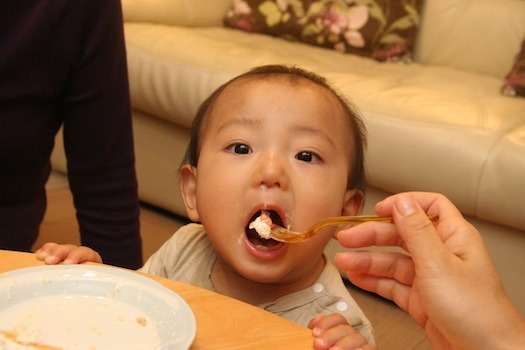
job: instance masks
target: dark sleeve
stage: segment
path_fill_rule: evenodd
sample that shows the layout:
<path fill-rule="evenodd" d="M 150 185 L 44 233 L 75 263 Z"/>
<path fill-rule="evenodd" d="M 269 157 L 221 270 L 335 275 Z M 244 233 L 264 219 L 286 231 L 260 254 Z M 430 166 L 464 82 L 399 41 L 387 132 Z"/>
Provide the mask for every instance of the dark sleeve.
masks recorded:
<path fill-rule="evenodd" d="M 70 70 L 58 108 L 64 124 L 64 143 L 68 166 L 68 174 L 80 228 L 82 244 L 91 247 L 100 253 L 105 263 L 136 269 L 142 265 L 141 241 L 139 231 L 139 207 L 135 169 L 129 92 L 121 10 L 119 0 L 75 0 L 70 7 L 69 38 Z"/>

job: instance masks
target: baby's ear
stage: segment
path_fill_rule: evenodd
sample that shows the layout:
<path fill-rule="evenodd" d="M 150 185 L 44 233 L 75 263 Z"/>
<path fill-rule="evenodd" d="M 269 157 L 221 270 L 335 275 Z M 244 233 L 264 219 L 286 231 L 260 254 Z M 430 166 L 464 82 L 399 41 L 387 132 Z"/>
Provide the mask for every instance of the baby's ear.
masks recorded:
<path fill-rule="evenodd" d="M 196 194 L 197 174 L 197 169 L 189 164 L 185 164 L 180 168 L 180 173 L 181 179 L 180 188 L 183 199 L 188 216 L 191 220 L 198 223 L 200 219 L 197 208 Z"/>
<path fill-rule="evenodd" d="M 359 215 L 362 210 L 364 202 L 364 194 L 360 191 L 355 189 L 351 189 L 346 191 L 343 205 L 341 215 L 344 216 L 348 216 Z"/>

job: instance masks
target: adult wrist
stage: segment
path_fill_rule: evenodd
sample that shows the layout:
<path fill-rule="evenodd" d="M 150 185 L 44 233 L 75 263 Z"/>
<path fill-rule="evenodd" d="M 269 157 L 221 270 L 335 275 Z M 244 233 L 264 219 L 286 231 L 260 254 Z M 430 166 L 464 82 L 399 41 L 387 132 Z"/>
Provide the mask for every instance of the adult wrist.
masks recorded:
<path fill-rule="evenodd" d="M 509 317 L 499 324 L 499 329 L 489 339 L 486 349 L 508 350 L 521 349 L 525 349 L 525 321 L 511 303 L 507 300 L 508 306 L 507 308 L 503 307 L 501 311 Z M 490 315 L 486 316 L 490 318 Z"/>

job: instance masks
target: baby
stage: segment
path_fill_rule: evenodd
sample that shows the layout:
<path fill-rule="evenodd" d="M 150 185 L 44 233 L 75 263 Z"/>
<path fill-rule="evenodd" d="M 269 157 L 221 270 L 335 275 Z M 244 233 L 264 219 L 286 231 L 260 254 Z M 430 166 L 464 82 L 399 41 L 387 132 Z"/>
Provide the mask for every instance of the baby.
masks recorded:
<path fill-rule="evenodd" d="M 336 268 L 328 261 L 323 252 L 326 245 L 335 233 L 335 228 L 328 228 L 309 240 L 299 243 L 287 244 L 260 237 L 252 223 L 262 214 L 261 220 L 302 232 L 320 219 L 333 216 L 358 214 L 362 208 L 364 184 L 364 128 L 358 114 L 322 77 L 299 68 L 277 65 L 256 68 L 231 80 L 220 87 L 203 103 L 195 116 L 190 143 L 180 173 L 182 194 L 189 218 L 196 223 L 183 226 L 146 262 L 141 271 L 200 286 L 249 303 L 309 327 L 313 330 L 315 349 L 324 349 L 334 345 L 352 348 L 374 342 L 372 327 L 347 290 Z M 87 248 L 47 243 L 36 255 L 48 263 L 79 263 L 87 260 L 101 262 L 99 255 Z"/>

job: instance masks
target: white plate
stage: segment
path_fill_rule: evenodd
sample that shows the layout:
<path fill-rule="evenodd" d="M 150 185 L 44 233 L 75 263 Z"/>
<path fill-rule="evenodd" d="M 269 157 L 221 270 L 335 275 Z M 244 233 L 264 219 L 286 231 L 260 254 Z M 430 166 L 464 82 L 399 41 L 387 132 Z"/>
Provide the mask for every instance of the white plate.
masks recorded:
<path fill-rule="evenodd" d="M 0 330 L 17 333 L 19 340 L 44 344 L 69 349 L 127 349 L 187 349 L 193 341 L 196 331 L 195 318 L 188 304 L 178 295 L 155 281 L 133 272 L 109 267 L 85 265 L 34 266 L 0 274 Z"/>

